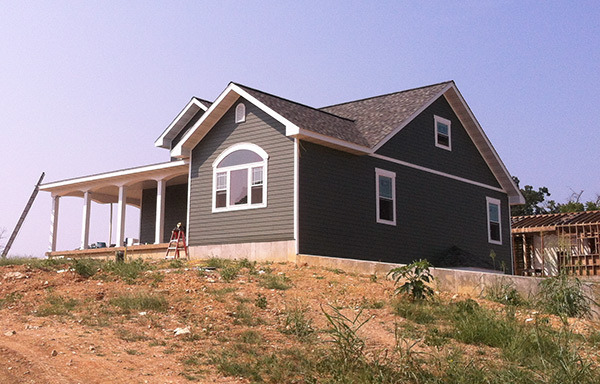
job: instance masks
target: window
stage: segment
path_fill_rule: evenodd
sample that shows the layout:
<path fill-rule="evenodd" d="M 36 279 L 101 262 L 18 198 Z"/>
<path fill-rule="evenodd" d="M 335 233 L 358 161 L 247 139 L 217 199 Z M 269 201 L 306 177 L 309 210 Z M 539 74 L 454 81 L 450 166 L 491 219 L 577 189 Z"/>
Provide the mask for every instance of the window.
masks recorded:
<path fill-rule="evenodd" d="M 502 245 L 501 232 L 501 204 L 500 200 L 488 197 L 486 198 L 487 204 L 488 238 L 489 243 L 497 244 Z"/>
<path fill-rule="evenodd" d="M 246 111 L 245 106 L 243 103 L 239 103 L 236 108 L 235 111 L 235 122 L 238 123 L 245 122 L 246 116 Z"/>
<path fill-rule="evenodd" d="M 376 213 L 377 223 L 380 223 L 392 225 L 396 225 L 396 203 L 395 180 L 395 173 L 376 168 Z"/>
<path fill-rule="evenodd" d="M 255 144 L 243 143 L 234 145 L 223 152 L 213 163 L 213 212 L 266 207 L 266 173 L 268 154 Z"/>
<path fill-rule="evenodd" d="M 438 116 L 434 116 L 435 134 L 435 143 L 436 147 L 442 148 L 447 150 L 451 150 L 451 124 L 450 120 L 445 119 Z"/>

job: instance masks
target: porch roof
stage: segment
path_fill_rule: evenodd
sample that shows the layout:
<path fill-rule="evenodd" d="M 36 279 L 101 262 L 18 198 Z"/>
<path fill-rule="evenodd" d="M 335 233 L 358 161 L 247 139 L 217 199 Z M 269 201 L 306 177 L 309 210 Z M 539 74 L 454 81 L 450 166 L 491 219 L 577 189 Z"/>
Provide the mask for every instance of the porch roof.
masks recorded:
<path fill-rule="evenodd" d="M 86 191 L 90 192 L 91 199 L 98 203 L 118 203 L 119 186 L 127 186 L 127 203 L 140 208 L 143 189 L 155 188 L 157 180 L 166 180 L 168 185 L 186 184 L 188 177 L 189 161 L 186 159 L 137 167 L 102 173 L 47 183 L 40 186 L 40 190 L 49 192 L 54 196 L 68 196 L 83 197 Z"/>

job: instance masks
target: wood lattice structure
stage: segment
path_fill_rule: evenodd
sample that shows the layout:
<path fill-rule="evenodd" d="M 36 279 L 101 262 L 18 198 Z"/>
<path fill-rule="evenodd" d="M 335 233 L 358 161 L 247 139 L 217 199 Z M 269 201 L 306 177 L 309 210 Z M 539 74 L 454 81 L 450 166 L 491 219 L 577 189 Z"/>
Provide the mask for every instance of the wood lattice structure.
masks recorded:
<path fill-rule="evenodd" d="M 551 276 L 563 271 L 573 274 L 585 276 L 600 276 L 600 211 L 581 212 L 522 216 L 512 217 L 512 229 L 515 273 L 519 275 L 534 275 Z"/>

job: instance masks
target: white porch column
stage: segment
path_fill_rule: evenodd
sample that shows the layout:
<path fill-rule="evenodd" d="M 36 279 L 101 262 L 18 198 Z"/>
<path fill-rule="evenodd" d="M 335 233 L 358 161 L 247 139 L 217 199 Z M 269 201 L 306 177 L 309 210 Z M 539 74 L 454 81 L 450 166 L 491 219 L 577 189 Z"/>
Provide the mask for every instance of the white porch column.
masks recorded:
<path fill-rule="evenodd" d="M 50 235 L 50 240 L 49 251 L 52 252 L 56 251 L 58 227 L 59 204 L 60 196 L 52 194 L 51 222 Z"/>
<path fill-rule="evenodd" d="M 157 180 L 157 186 L 156 209 L 155 236 L 155 244 L 163 243 L 164 225 L 165 206 L 166 190 L 166 181 L 162 179 Z"/>
<path fill-rule="evenodd" d="M 82 218 L 82 227 L 81 242 L 80 249 L 88 249 L 89 245 L 89 232 L 91 208 L 90 192 L 85 190 L 84 194 L 84 198 Z"/>
<path fill-rule="evenodd" d="M 117 231 L 116 246 L 123 246 L 124 244 L 125 223 L 126 205 L 126 187 L 122 184 L 119 188 L 118 197 L 117 220 Z"/>

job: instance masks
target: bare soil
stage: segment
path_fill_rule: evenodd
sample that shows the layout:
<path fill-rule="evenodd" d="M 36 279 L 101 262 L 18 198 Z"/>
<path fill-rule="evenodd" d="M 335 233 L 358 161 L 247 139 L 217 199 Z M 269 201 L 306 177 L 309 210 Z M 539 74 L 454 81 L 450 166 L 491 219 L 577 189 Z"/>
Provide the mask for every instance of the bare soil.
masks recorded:
<path fill-rule="evenodd" d="M 314 329 L 321 330 L 329 327 L 323 311 L 339 308 L 350 317 L 365 307 L 362 316 L 372 318 L 360 333 L 369 349 L 375 351 L 393 348 L 395 325 L 407 321 L 393 313 L 390 303 L 394 289 L 393 283 L 382 276 L 357 275 L 335 270 L 289 264 L 257 264 L 254 274 L 243 268 L 231 282 L 223 281 L 219 271 L 200 271 L 200 262 L 187 264 L 182 268 L 169 268 L 165 262 L 157 262 L 156 268 L 129 285 L 121 279 L 99 274 L 86 280 L 72 270 L 60 271 L 17 266 L 0 267 L 0 355 L 0 383 L 187 383 L 191 380 L 206 383 L 247 383 L 248 379 L 223 376 L 210 361 L 210 354 L 231 346 L 244 332 L 251 330 L 259 334 L 262 340 L 260 353 L 272 353 L 302 342 L 296 337 L 285 333 L 285 315 L 293 308 L 304 310 Z M 166 311 L 140 310 L 124 311 L 112 304 L 111 299 L 136 292 L 165 297 L 169 306 Z M 289 289 L 270 289 L 260 284 L 261 268 L 271 275 L 288 277 Z M 51 297 L 75 300 L 64 313 L 49 314 L 47 310 Z M 583 333 L 599 325 L 583 320 L 573 320 L 575 328 Z M 449 301 L 466 299 L 449 293 L 437 293 L 440 300 Z M 481 304 L 502 311 L 502 305 L 474 297 Z M 314 343 L 325 343 L 328 337 L 326 333 L 318 333 Z M 535 314 L 523 310 L 518 316 L 525 322 Z M 190 334 L 175 335 L 174 329 L 189 327 Z M 240 310 L 250 310 L 252 319 L 240 318 Z M 476 354 L 479 347 L 463 346 Z M 425 350 L 431 348 L 420 342 L 418 348 Z"/>

